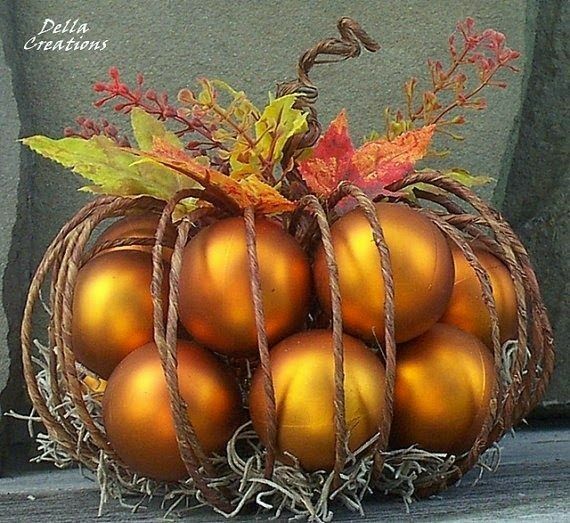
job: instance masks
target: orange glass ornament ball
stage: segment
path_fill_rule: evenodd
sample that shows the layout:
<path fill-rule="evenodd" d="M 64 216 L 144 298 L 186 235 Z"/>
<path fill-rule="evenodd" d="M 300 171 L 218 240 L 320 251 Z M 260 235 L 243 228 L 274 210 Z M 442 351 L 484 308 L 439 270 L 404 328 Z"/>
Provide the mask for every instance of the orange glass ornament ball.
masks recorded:
<path fill-rule="evenodd" d="M 270 356 L 277 411 L 277 445 L 281 460 L 286 462 L 290 459 L 281 453 L 286 451 L 296 457 L 303 468 L 308 471 L 333 469 L 335 459 L 334 392 L 334 359 L 332 345 L 332 332 L 327 330 L 313 330 L 296 334 L 285 339 L 273 348 Z M 367 441 L 378 431 L 384 415 L 385 369 L 379 358 L 360 341 L 344 334 L 344 377 L 346 422 L 350 432 L 349 447 L 353 452 Z M 249 407 L 253 426 L 262 441 L 267 445 L 268 407 L 265 397 L 262 371 L 259 367 L 253 376 L 249 400 Z"/>
<path fill-rule="evenodd" d="M 433 452 L 451 453 L 458 455 L 470 449 L 481 429 L 489 411 L 492 390 L 496 375 L 493 359 L 487 347 L 474 336 L 452 326 L 438 323 L 421 336 L 398 347 L 395 386 L 393 418 L 390 442 L 392 448 L 406 448 L 416 443 L 420 448 Z"/>
<path fill-rule="evenodd" d="M 154 343 L 150 343 L 133 352 L 121 362 L 109 379 L 103 399 L 103 422 L 109 442 L 118 455 L 132 471 L 151 478 L 173 481 L 186 478 L 187 472 L 180 456 L 168 392 L 158 350 Z M 237 382 L 230 369 L 213 354 L 192 342 L 177 341 L 178 378 L 181 397 L 187 405 L 187 412 L 199 442 L 206 453 L 222 450 L 242 419 L 241 397 Z"/>
<path fill-rule="evenodd" d="M 160 218 L 158 214 L 151 213 L 129 215 L 118 220 L 110 226 L 100 235 L 95 244 L 96 247 L 108 241 L 130 238 L 154 239 Z M 175 242 L 177 233 L 175 228 L 172 224 L 168 224 L 165 231 L 163 239 L 164 251 L 167 259 L 170 259 Z M 145 252 L 152 252 L 152 245 L 132 245 L 134 246 L 114 247 L 117 249 L 128 249 L 139 250 Z"/>
<path fill-rule="evenodd" d="M 482 289 L 474 270 L 458 247 L 453 244 L 452 251 L 455 267 L 455 281 L 452 293 L 447 309 L 442 317 L 441 322 L 454 325 L 476 336 L 484 342 L 487 346 L 492 347 L 491 329 L 491 322 L 488 310 L 483 300 Z M 517 333 L 517 303 L 514 285 L 507 267 L 495 256 L 484 248 L 474 247 L 474 252 L 482 266 L 486 271 L 490 279 L 499 322 L 500 343 L 515 338 Z"/>
<path fill-rule="evenodd" d="M 79 271 L 74 291 L 72 315 L 72 348 L 77 360 L 99 376 L 106 379 L 123 358 L 138 347 L 153 340 L 153 306 L 150 288 L 152 276 L 152 257 L 150 253 L 129 249 L 113 249 L 101 253 L 86 263 Z M 164 304 L 168 299 L 168 283 L 165 277 L 161 296 Z"/>
<path fill-rule="evenodd" d="M 407 341 L 423 333 L 439 320 L 445 310 L 452 291 L 454 270 L 450 249 L 443 235 L 425 216 L 403 204 L 378 203 L 376 210 L 390 254 L 394 284 L 395 308 L 395 335 L 397 343 Z M 372 230 L 363 212 L 355 209 L 339 219 L 331 228 L 333 246 L 338 267 L 344 329 L 349 333 L 369 342 L 384 339 L 384 305 L 385 291 L 378 250 L 373 240 Z M 314 280 L 319 301 L 328 315 L 332 313 L 329 277 L 322 244 L 317 250 L 314 263 Z"/>
<path fill-rule="evenodd" d="M 199 232 L 184 249 L 180 281 L 180 321 L 197 342 L 221 353 L 235 355 L 247 355 L 257 353 L 257 336 L 249 270 L 244 220 L 240 216 L 219 221 Z M 302 326 L 308 309 L 310 293 L 310 268 L 307 258 L 298 243 L 276 224 L 265 219 L 256 219 L 256 240 L 266 327 L 269 343 L 273 344 Z"/>

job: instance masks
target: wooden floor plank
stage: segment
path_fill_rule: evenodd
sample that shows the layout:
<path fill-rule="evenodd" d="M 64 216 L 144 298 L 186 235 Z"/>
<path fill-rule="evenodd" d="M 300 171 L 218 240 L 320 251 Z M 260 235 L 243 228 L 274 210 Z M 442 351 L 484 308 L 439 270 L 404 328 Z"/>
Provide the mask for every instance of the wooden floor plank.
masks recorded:
<path fill-rule="evenodd" d="M 442 521 L 490 522 L 495 521 L 539 521 L 570 522 L 570 428 L 557 427 L 544 429 L 520 431 L 515 438 L 507 437 L 502 440 L 502 464 L 495 474 L 485 474 L 476 486 L 471 485 L 476 475 L 472 473 L 465 477 L 459 485 L 451 488 L 441 495 L 412 504 L 408 514 L 403 503 L 396 501 L 379 501 L 370 499 L 366 507 L 366 515 L 362 518 L 341 508 L 335 512 L 335 521 L 385 521 L 389 522 Z M 98 488 L 94 482 L 81 476 L 77 470 L 65 471 L 51 470 L 0 479 L 0 521 L 30 522 L 39 521 L 56 522 L 97 521 L 101 523 L 145 521 L 163 521 L 163 514 L 158 508 L 142 509 L 134 515 L 114 501 L 108 503 L 101 518 L 96 518 L 99 500 Z M 217 522 L 228 521 L 207 509 L 200 509 L 184 521 Z M 237 521 L 264 521 L 264 517 L 252 514 L 235 519 Z"/>

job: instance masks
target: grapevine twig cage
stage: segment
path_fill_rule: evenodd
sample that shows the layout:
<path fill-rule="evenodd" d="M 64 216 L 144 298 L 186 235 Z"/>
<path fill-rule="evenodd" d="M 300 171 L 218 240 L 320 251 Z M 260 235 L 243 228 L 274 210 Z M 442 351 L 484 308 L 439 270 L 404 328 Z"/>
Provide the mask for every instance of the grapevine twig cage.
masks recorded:
<path fill-rule="evenodd" d="M 419 182 L 438 189 L 437 193 L 415 189 L 415 206 L 461 250 L 478 277 L 492 322 L 493 352 L 497 375 L 488 416 L 470 451 L 460 456 L 444 456 L 412 448 L 387 452 L 395 378 L 394 291 L 389 252 L 371 199 L 357 187 L 343 181 L 326 203 L 312 194 L 297 195 L 297 174 L 289 169 L 287 177 L 290 196 L 299 198 L 296 212 L 282 216 L 282 223 L 310 255 L 318 241 L 324 248 L 330 281 L 334 360 L 335 464 L 333 472 L 306 473 L 297 467 L 276 462 L 276 410 L 257 259 L 255 217 L 251 207 L 244 211 L 251 288 L 257 329 L 259 356 L 270 420 L 267 449 L 263 448 L 248 424 L 240 428 L 229 443 L 226 456 L 207 456 L 200 447 L 179 392 L 176 368 L 176 344 L 178 317 L 178 288 L 183 248 L 190 237 L 211 221 L 234 212 L 215 200 L 216 207 L 191 213 L 176 223 L 177 237 L 169 267 L 162 262 L 163 236 L 178 202 L 192 194 L 183 190 L 166 204 L 148 197 L 126 198 L 101 196 L 85 206 L 64 226 L 48 248 L 32 280 L 22 324 L 23 369 L 34 410 L 49 433 L 38 440 L 44 457 L 62 465 L 71 460 L 97 472 L 103 499 L 108 493 L 119 497 L 131 493 L 161 496 L 171 509 L 180 508 L 195 498 L 226 514 L 236 514 L 250 500 L 278 514 L 284 509 L 318 520 L 331 519 L 329 501 L 336 497 L 353 509 L 362 510 L 361 499 L 371 489 L 404 497 L 426 496 L 446 488 L 477 464 L 483 454 L 538 403 L 550 378 L 554 360 L 552 332 L 528 254 L 506 220 L 469 189 L 437 172 L 415 173 L 389 187 L 394 192 Z M 82 382 L 87 372 L 75 359 L 71 346 L 71 324 L 74 287 L 79 269 L 94 254 L 87 242 L 100 222 L 136 211 L 152 212 L 161 216 L 153 248 L 154 335 L 167 383 L 180 453 L 190 478 L 184 482 L 166 484 L 139 477 L 129 471 L 108 443 L 101 420 L 101 398 Z M 385 291 L 385 322 L 384 345 L 387 413 L 377 434 L 356 454 L 347 451 L 347 426 L 344 414 L 342 322 L 338 273 L 330 231 L 336 204 L 343 198 L 350 198 L 368 219 L 380 257 Z M 340 39 L 327 39 L 301 55 L 297 80 L 280 86 L 277 94 L 298 93 L 297 105 L 309 113 L 309 131 L 289 141 L 282 164 L 289 165 L 297 150 L 313 144 L 321 133 L 313 105 L 318 94 L 308 75 L 313 64 L 357 56 L 363 44 L 370 51 L 378 47 L 354 21 L 344 18 L 339 21 Z M 500 345 L 497 315 L 489 277 L 477 259 L 468 240 L 477 238 L 507 266 L 516 290 L 518 320 L 517 341 Z M 42 289 L 49 297 L 43 307 L 48 316 L 47 339 L 33 339 L 42 303 Z M 151 244 L 147 239 L 114 240 L 110 246 Z M 162 279 L 170 280 L 168 304 L 161 301 Z"/>

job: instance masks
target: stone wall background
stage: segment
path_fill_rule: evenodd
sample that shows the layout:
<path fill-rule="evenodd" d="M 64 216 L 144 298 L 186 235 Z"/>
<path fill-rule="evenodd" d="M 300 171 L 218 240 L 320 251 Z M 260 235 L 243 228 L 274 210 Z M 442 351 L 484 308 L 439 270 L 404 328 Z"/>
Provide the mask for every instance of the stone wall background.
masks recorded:
<path fill-rule="evenodd" d="M 570 154 L 568 94 L 570 90 L 569 46 L 570 36 L 570 4 L 562 0 L 541 2 L 537 20 L 535 52 L 522 111 L 520 133 L 515 147 L 502 201 L 502 209 L 520 236 L 530 254 L 542 287 L 542 291 L 554 330 L 557 350 L 557 366 L 544 402 L 546 408 L 541 414 L 569 413 L 570 400 L 570 267 Z"/>
<path fill-rule="evenodd" d="M 527 244 L 537 269 L 556 330 L 559 365 L 546 401 L 566 413 L 570 398 L 568 379 L 568 279 L 568 113 L 563 96 L 568 92 L 568 4 L 561 0 L 538 2 L 531 0 L 445 0 L 317 1 L 285 0 L 277 3 L 248 0 L 242 2 L 181 0 L 128 2 L 124 0 L 0 0 L 0 119 L 2 123 L 0 175 L 0 267 L 3 273 L 2 306 L 0 321 L 0 410 L 23 409 L 25 404 L 19 359 L 18 333 L 20 315 L 30 274 L 58 229 L 87 198 L 75 191 L 80 183 L 70 173 L 18 146 L 16 138 L 33 134 L 56 136 L 79 115 L 93 115 L 91 83 L 104 78 L 110 65 L 117 65 L 126 79 L 133 80 L 136 72 L 143 71 L 149 85 L 166 89 L 174 95 L 180 88 L 192 85 L 196 76 L 220 77 L 247 92 L 256 103 L 263 103 L 275 83 L 294 76 L 297 55 L 321 38 L 336 35 L 335 22 L 343 15 L 354 17 L 382 46 L 381 50 L 341 64 L 319 67 L 313 77 L 322 94 L 318 107 L 321 121 L 326 124 L 343 107 L 348 107 L 353 136 L 357 137 L 382 127 L 382 108 L 402 102 L 401 85 L 411 74 L 425 78 L 427 57 L 445 57 L 447 38 L 457 20 L 473 15 L 480 27 L 493 27 L 507 34 L 510 47 L 524 52 L 519 64 L 524 73 L 510 78 L 508 90 L 487 92 L 490 110 L 470 117 L 470 124 L 464 128 L 466 139 L 445 163 L 495 177 L 497 181 L 481 191 L 505 211 Z M 88 23 L 90 30 L 83 39 L 109 41 L 104 52 L 60 52 L 24 50 L 24 43 L 41 29 L 46 17 L 61 23 L 69 19 Z M 26 441 L 24 425 L 5 418 L 0 423 L 2 448 Z"/>

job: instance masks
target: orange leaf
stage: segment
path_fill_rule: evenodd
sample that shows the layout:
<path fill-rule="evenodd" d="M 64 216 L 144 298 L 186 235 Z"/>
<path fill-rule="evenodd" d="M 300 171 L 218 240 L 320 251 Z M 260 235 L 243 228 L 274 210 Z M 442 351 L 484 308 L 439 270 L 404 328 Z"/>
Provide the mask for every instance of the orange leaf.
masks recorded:
<path fill-rule="evenodd" d="M 295 203 L 287 199 L 276 190 L 253 175 L 237 181 L 211 167 L 204 165 L 194 158 L 163 140 L 155 137 L 152 151 L 148 152 L 140 151 L 132 151 L 140 156 L 150 159 L 164 166 L 190 177 L 219 199 L 229 201 L 240 210 L 251 206 L 259 213 L 268 214 L 292 211 L 296 207 Z"/>
<path fill-rule="evenodd" d="M 287 199 L 271 186 L 265 183 L 257 175 L 251 175 L 239 181 L 240 187 L 246 192 L 250 207 L 252 204 L 258 213 L 265 214 L 271 214 L 292 211 L 296 208 L 296 204 Z"/>
<path fill-rule="evenodd" d="M 342 110 L 339 114 L 331 123 L 313 150 L 311 156 L 299 163 L 299 170 L 304 180 L 312 191 L 316 194 L 327 196 L 332 192 L 341 181 L 347 178 L 350 162 L 354 152 L 354 147 L 348 133 L 348 125 L 345 110 Z"/>
<path fill-rule="evenodd" d="M 425 156 L 432 138 L 435 131 L 435 125 L 430 125 L 403 133 L 391 141 L 382 139 L 367 143 L 358 149 L 352 157 L 352 167 L 348 179 L 360 187 L 372 197 L 382 193 L 383 188 L 396 181 L 401 179 L 412 171 L 416 162 Z"/>

